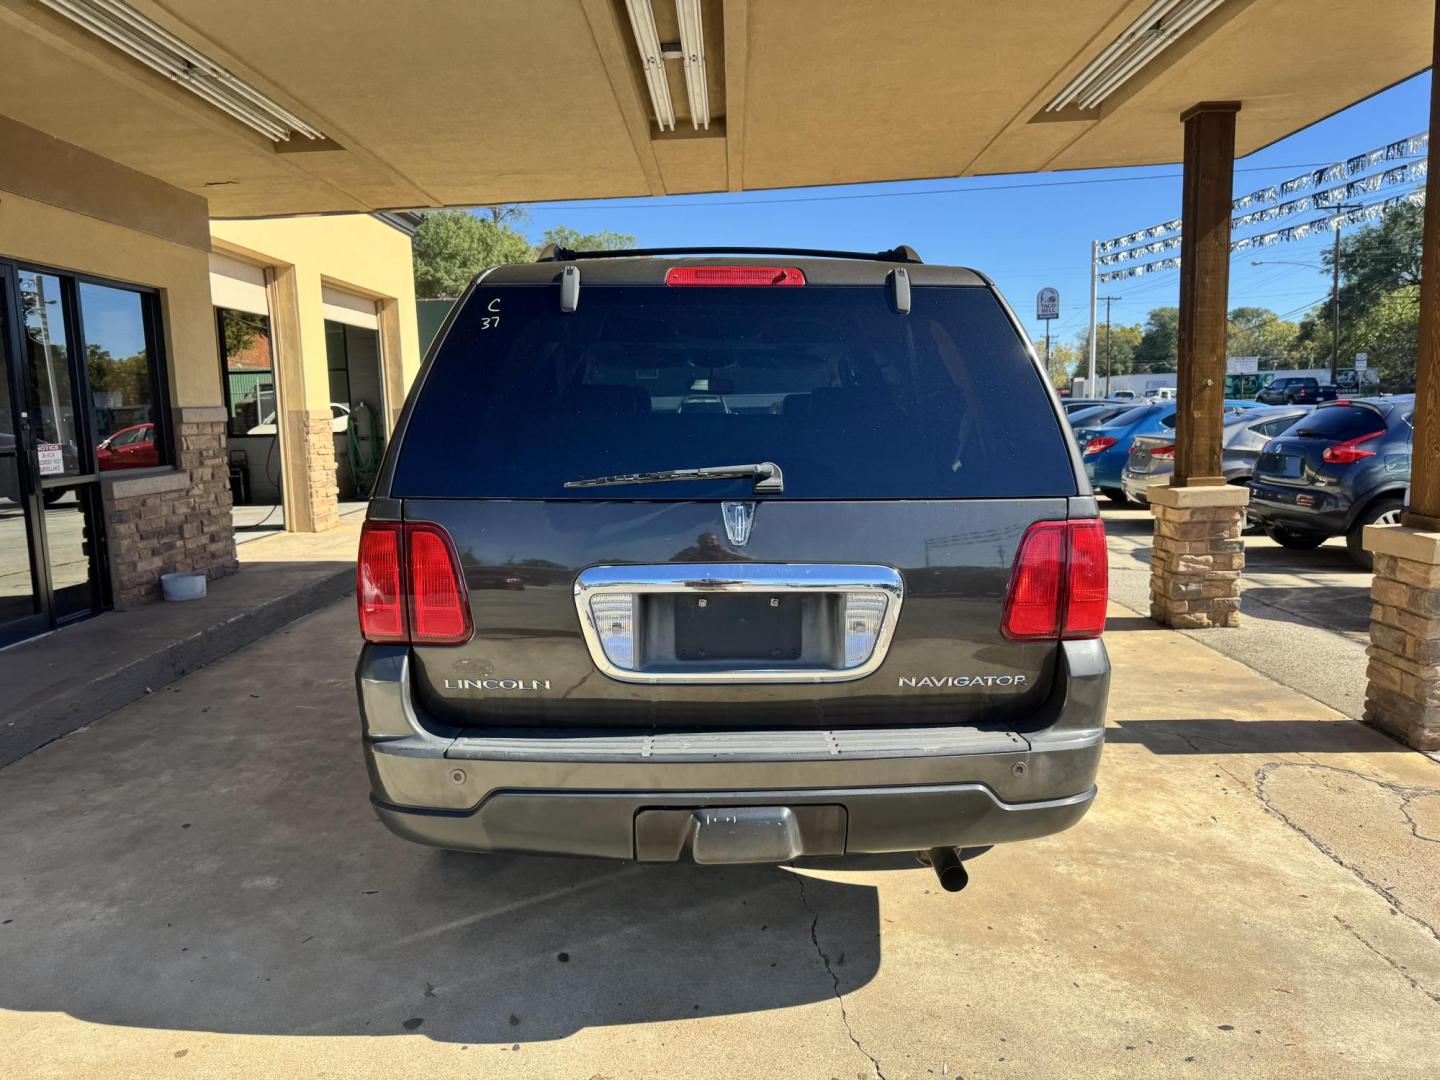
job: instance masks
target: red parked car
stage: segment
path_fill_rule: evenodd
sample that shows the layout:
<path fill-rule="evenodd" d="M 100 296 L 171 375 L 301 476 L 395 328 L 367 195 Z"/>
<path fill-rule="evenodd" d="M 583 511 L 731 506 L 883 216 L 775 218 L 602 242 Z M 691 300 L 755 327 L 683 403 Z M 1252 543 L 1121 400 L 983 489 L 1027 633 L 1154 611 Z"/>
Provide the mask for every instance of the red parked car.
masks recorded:
<path fill-rule="evenodd" d="M 100 471 L 159 466 L 160 462 L 154 423 L 149 422 L 120 429 L 101 442 L 97 448 L 98 467 Z"/>

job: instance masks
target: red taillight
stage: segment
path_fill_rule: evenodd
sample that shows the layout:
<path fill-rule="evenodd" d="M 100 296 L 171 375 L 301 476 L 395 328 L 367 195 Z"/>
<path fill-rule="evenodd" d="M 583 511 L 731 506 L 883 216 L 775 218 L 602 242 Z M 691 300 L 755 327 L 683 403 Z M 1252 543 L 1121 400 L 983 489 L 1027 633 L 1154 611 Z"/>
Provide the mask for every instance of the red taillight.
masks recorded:
<path fill-rule="evenodd" d="M 417 644 L 460 644 L 470 639 L 472 627 L 468 599 L 458 561 L 447 533 L 437 525 L 422 523 L 409 523 L 405 526 L 411 633 L 411 640 Z"/>
<path fill-rule="evenodd" d="M 1108 560 L 1103 523 L 1097 518 L 1067 522 L 1049 521 L 1031 524 L 1020 542 L 1003 611 L 1002 634 L 1013 641 L 1069 639 L 1096 637 L 1103 631 L 1108 597 Z"/>
<path fill-rule="evenodd" d="M 1108 604 L 1108 554 L 1103 523 L 1099 518 L 1068 522 L 1069 556 L 1067 583 L 1061 637 L 1068 639 L 1097 637 L 1103 632 Z"/>
<path fill-rule="evenodd" d="M 688 266 L 671 268 L 667 272 L 665 282 L 666 286 L 802 286 L 807 282 L 801 269 L 790 267 L 737 266 Z"/>
<path fill-rule="evenodd" d="M 1022 538 L 1013 569 L 1003 614 L 1002 629 L 1006 637 L 1012 640 L 1054 639 L 1060 626 L 1060 596 L 1065 560 L 1065 522 L 1040 522 L 1031 526 Z"/>
<path fill-rule="evenodd" d="M 357 564 L 357 599 L 362 637 L 371 642 L 405 642 L 417 644 L 458 644 L 469 640 L 473 627 L 467 592 L 457 555 L 447 533 L 436 524 L 366 522 L 363 527 Z"/>
<path fill-rule="evenodd" d="M 1116 445 L 1117 439 L 1113 437 L 1105 436 L 1093 438 L 1086 444 L 1083 452 L 1084 456 L 1088 456 L 1100 453 Z"/>
<path fill-rule="evenodd" d="M 1161 458 L 1170 459 L 1175 456 L 1175 446 L 1171 444 L 1153 448 L 1151 451 L 1151 456 Z"/>
<path fill-rule="evenodd" d="M 361 633 L 364 639 L 373 643 L 408 641 L 402 581 L 402 527 L 397 523 L 366 522 L 362 530 L 357 561 L 357 601 Z"/>
<path fill-rule="evenodd" d="M 1328 463 L 1339 464 L 1350 464 L 1375 454 L 1374 450 L 1361 449 L 1360 444 L 1376 439 L 1386 433 L 1382 430 L 1349 440 L 1337 443 L 1325 448 L 1322 453 L 1322 460 Z"/>

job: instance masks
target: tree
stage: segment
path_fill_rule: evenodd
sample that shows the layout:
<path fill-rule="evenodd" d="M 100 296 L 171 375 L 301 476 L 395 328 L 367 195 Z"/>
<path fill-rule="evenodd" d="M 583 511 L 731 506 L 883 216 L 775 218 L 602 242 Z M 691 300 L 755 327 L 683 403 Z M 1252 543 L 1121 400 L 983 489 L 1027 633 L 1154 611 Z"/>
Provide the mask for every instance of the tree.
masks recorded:
<path fill-rule="evenodd" d="M 1382 294 L 1376 302 L 1369 304 L 1359 317 L 1350 321 L 1345 338 L 1356 351 L 1367 353 L 1369 368 L 1377 372 L 1383 386 L 1393 390 L 1413 390 L 1418 350 L 1419 315 L 1419 284 L 1396 289 Z"/>
<path fill-rule="evenodd" d="M 1096 369 L 1098 379 L 1103 380 L 1108 370 L 1113 375 L 1127 374 L 1137 370 L 1134 366 L 1134 358 L 1142 339 L 1142 327 L 1138 324 L 1128 326 L 1113 322 L 1109 328 L 1108 354 L 1109 366 L 1107 370 L 1107 327 L 1102 321 L 1097 327 Z M 1077 343 L 1078 350 L 1088 359 L 1088 347 L 1089 335 L 1088 329 L 1080 333 Z"/>
<path fill-rule="evenodd" d="M 512 224 L 516 225 L 528 223 L 530 219 L 528 210 L 524 206 L 516 204 L 497 204 L 480 208 L 480 212 L 488 215 L 492 223 L 498 226 Z"/>
<path fill-rule="evenodd" d="M 489 266 L 534 260 L 535 252 L 529 241 L 508 222 L 516 218 L 495 215 L 494 211 L 507 209 L 491 207 L 489 217 L 478 216 L 467 210 L 441 210 L 426 214 L 416 231 L 413 248 L 417 299 L 457 298 L 477 273 Z"/>
<path fill-rule="evenodd" d="M 1350 367 L 1356 352 L 1366 352 L 1386 387 L 1397 389 L 1413 387 L 1418 337 L 1420 261 L 1423 208 L 1406 203 L 1387 212 L 1378 223 L 1362 227 L 1340 242 L 1340 264 L 1342 279 L 1340 294 L 1341 331 L 1338 352 L 1341 367 Z M 1332 352 L 1333 314 L 1329 300 L 1316 306 L 1300 323 L 1296 346 L 1304 364 L 1326 367 Z M 1333 252 L 1326 250 L 1322 256 L 1327 272 L 1334 267 Z"/>
<path fill-rule="evenodd" d="M 1300 329 L 1296 323 L 1283 320 L 1267 308 L 1257 307 L 1238 307 L 1228 312 L 1227 351 L 1229 356 L 1254 356 L 1259 358 L 1261 369 L 1276 369 L 1292 367 L 1299 356 L 1296 345 Z"/>
<path fill-rule="evenodd" d="M 1134 369 L 1138 372 L 1176 372 L 1178 365 L 1178 331 L 1179 307 L 1158 307 L 1150 311 L 1145 322 L 1140 342 L 1133 356 Z"/>
<path fill-rule="evenodd" d="M 545 229 L 544 242 L 574 251 L 618 250 L 636 247 L 636 240 L 635 236 L 608 231 L 602 231 L 594 233 L 583 233 L 564 225 Z"/>
<path fill-rule="evenodd" d="M 1052 382 L 1057 388 L 1065 388 L 1070 386 L 1073 377 L 1086 358 L 1075 345 L 1052 341 L 1050 354 L 1047 365 Z"/>
<path fill-rule="evenodd" d="M 1420 281 L 1423 223 L 1423 207 L 1406 203 L 1387 211 L 1378 223 L 1360 228 L 1340 243 L 1341 299 L 1342 320 L 1347 310 L 1363 309 L 1394 290 L 1418 285 Z M 1321 256 L 1327 273 L 1333 272 L 1334 252 L 1327 248 Z"/>

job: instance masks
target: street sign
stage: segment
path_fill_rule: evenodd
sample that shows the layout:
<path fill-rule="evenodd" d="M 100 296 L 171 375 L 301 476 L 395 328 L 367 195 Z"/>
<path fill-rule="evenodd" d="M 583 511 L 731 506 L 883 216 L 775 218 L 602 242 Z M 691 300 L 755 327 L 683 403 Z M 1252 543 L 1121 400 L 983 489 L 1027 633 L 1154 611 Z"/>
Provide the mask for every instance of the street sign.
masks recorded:
<path fill-rule="evenodd" d="M 1364 353 L 1357 353 L 1355 356 L 1354 367 L 1357 372 L 1366 370 L 1368 366 L 1368 354 Z"/>
<path fill-rule="evenodd" d="M 1228 357 L 1227 362 L 1227 373 L 1236 374 L 1257 374 L 1259 358 L 1254 356 L 1246 357 Z"/>
<path fill-rule="evenodd" d="M 1059 319 L 1059 293 L 1054 287 L 1044 287 L 1037 293 L 1037 319 L 1044 321 Z"/>

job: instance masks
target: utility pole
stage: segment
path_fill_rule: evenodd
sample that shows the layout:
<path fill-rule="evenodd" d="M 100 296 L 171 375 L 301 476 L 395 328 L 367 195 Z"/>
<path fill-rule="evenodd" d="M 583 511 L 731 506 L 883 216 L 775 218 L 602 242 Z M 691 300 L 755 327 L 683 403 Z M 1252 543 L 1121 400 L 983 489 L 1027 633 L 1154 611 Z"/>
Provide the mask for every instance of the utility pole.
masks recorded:
<path fill-rule="evenodd" d="M 1098 242 L 1092 240 L 1090 271 L 1090 318 L 1086 394 L 1094 398 L 1096 387 L 1096 340 L 1098 277 Z"/>
<path fill-rule="evenodd" d="M 1106 316 L 1105 320 L 1106 336 L 1106 386 L 1105 397 L 1110 397 L 1111 391 L 1112 358 L 1111 345 L 1111 304 L 1123 298 L 1113 295 L 1096 298 L 1104 301 L 1106 305 Z M 1093 331 L 1091 347 L 1094 356 Z"/>
<path fill-rule="evenodd" d="M 1340 242 L 1341 224 L 1338 220 L 1333 230 L 1334 236 L 1332 258 L 1332 348 L 1330 368 L 1330 384 L 1336 386 L 1339 356 L 1340 322 L 1340 299 L 1339 295 L 1340 279 Z M 1341 203 L 1331 208 L 1341 215 L 1352 210 L 1362 209 L 1359 205 Z"/>

